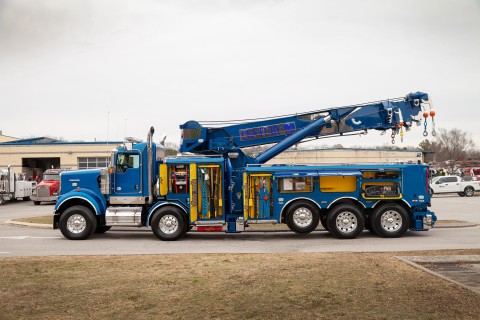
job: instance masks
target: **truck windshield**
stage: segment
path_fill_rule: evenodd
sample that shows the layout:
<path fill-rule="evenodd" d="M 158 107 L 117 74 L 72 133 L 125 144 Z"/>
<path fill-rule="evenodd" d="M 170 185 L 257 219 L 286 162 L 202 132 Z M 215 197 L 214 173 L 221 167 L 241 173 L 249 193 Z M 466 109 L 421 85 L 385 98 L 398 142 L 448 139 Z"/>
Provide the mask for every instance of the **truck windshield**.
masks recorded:
<path fill-rule="evenodd" d="M 54 180 L 59 181 L 59 175 L 57 174 L 44 174 L 43 179 L 44 180 Z"/>

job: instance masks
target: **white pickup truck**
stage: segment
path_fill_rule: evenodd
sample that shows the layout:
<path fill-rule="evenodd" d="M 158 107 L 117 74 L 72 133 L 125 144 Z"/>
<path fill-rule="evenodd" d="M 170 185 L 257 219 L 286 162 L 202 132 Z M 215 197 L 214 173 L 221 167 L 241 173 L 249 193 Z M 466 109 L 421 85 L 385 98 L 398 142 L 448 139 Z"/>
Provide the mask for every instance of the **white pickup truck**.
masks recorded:
<path fill-rule="evenodd" d="M 430 190 L 431 194 L 450 193 L 458 193 L 462 197 L 466 196 L 470 197 L 474 195 L 475 191 L 480 191 L 480 181 L 463 181 L 462 177 L 456 176 L 439 176 L 432 179 L 430 183 Z"/>

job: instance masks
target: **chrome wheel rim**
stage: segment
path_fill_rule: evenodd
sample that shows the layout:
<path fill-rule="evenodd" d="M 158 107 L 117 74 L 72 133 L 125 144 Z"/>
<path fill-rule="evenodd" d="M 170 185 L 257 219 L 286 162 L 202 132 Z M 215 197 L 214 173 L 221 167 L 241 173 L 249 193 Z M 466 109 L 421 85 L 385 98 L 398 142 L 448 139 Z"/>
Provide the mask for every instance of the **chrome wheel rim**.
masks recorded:
<path fill-rule="evenodd" d="M 294 224 L 300 227 L 306 227 L 312 224 L 313 220 L 313 216 L 312 212 L 308 209 L 304 207 L 299 208 L 294 211 L 293 215 L 293 220 Z"/>
<path fill-rule="evenodd" d="M 358 225 L 358 221 L 356 215 L 351 212 L 345 211 L 346 212 L 342 212 L 337 216 L 336 221 L 336 225 L 338 230 L 344 233 L 350 233 L 354 231 L 357 227 Z"/>
<path fill-rule="evenodd" d="M 471 189 L 467 189 L 465 193 L 467 197 L 468 196 L 472 196 L 473 194 L 473 190 Z"/>
<path fill-rule="evenodd" d="M 87 223 L 83 215 L 79 214 L 74 214 L 68 218 L 67 223 L 67 227 L 68 231 L 74 234 L 78 234 L 82 232 L 86 229 Z"/>
<path fill-rule="evenodd" d="M 385 231 L 390 232 L 394 232 L 398 230 L 402 227 L 403 221 L 401 214 L 398 212 L 393 210 L 389 210 L 385 212 L 384 212 L 381 217 L 381 226 Z"/>
<path fill-rule="evenodd" d="M 165 215 L 160 219 L 159 224 L 159 229 L 165 234 L 171 234 L 178 230 L 178 221 L 176 217 L 172 215 Z"/>

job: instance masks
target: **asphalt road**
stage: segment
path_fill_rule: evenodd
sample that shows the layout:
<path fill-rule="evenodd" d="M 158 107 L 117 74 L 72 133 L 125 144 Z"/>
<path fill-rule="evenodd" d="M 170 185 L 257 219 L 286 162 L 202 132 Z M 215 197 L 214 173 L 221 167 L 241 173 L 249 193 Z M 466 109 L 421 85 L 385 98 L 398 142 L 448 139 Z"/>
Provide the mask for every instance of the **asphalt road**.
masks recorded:
<path fill-rule="evenodd" d="M 42 229 L 11 226 L 3 223 L 7 220 L 23 217 L 41 216 L 51 214 L 54 206 L 50 204 L 34 206 L 32 202 L 12 202 L 0 207 L 0 257 L 27 256 L 86 255 L 170 254 L 181 253 L 264 253 L 287 252 L 373 252 L 460 249 L 480 249 L 480 194 L 470 198 L 463 198 L 453 195 L 435 195 L 432 202 L 432 209 L 441 221 L 453 220 L 469 222 L 471 226 L 459 227 L 463 224 L 440 224 L 444 227 L 435 228 L 427 232 L 408 232 L 403 238 L 389 239 L 379 238 L 366 231 L 354 240 L 340 240 L 333 237 L 327 232 L 317 231 L 305 236 L 300 236 L 291 232 L 247 232 L 239 234 L 211 233 L 189 233 L 186 238 L 175 242 L 165 242 L 157 240 L 149 229 L 114 229 L 102 235 L 95 235 L 87 241 L 71 241 L 63 238 L 59 230 Z"/>

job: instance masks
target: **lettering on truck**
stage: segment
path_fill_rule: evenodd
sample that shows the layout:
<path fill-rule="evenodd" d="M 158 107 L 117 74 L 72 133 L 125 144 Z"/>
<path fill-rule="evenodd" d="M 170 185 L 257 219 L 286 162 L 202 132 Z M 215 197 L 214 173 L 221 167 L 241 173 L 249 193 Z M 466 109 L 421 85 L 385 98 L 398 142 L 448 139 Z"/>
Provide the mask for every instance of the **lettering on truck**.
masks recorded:
<path fill-rule="evenodd" d="M 241 141 L 255 140 L 259 139 L 291 134 L 295 133 L 296 129 L 294 122 L 286 122 L 288 123 L 275 124 L 264 126 L 252 128 L 242 129 L 239 130 L 239 133 Z"/>

